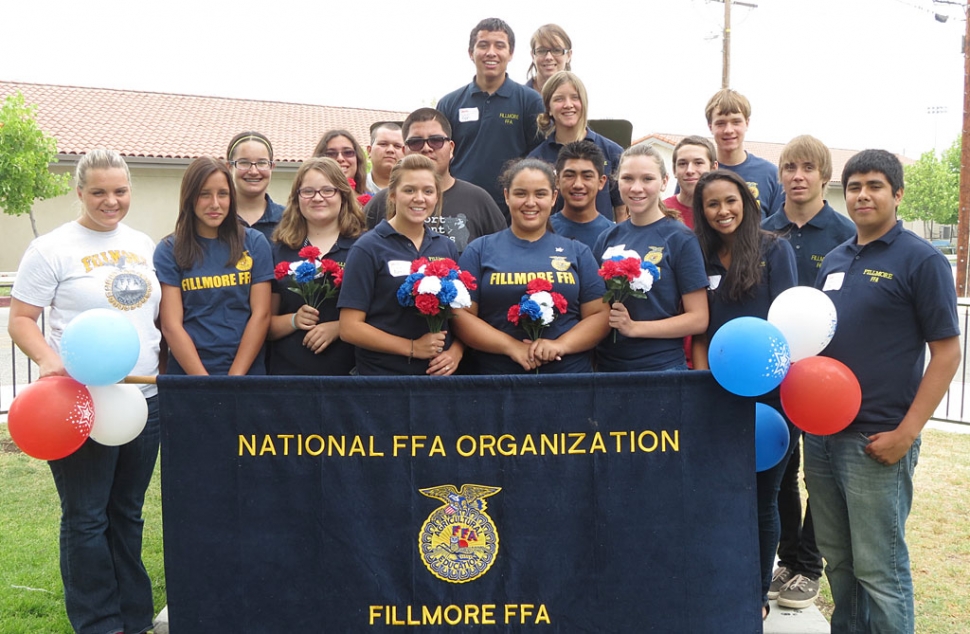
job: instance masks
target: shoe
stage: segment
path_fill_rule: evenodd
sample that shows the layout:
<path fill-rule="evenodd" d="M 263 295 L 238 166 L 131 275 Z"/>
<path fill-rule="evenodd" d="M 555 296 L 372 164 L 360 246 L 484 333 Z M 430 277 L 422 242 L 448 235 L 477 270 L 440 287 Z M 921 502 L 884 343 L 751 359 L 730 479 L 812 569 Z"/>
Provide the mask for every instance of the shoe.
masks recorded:
<path fill-rule="evenodd" d="M 788 608 L 801 609 L 813 605 L 819 592 L 819 581 L 811 579 L 801 574 L 796 574 L 782 587 L 777 600 L 779 606 Z"/>
<path fill-rule="evenodd" d="M 782 587 L 792 579 L 793 575 L 793 571 L 785 566 L 777 566 L 773 573 L 771 582 L 767 594 L 768 600 L 776 600 L 781 592 Z"/>

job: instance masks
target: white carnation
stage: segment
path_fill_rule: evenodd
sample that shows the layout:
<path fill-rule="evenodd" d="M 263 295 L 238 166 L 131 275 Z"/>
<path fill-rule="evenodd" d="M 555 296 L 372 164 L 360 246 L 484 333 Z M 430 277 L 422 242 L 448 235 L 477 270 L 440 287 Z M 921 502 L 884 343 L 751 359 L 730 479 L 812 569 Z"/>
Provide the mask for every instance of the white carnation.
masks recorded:
<path fill-rule="evenodd" d="M 612 246 L 606 249 L 602 257 L 603 261 L 609 260 L 615 257 L 619 256 L 623 258 L 635 258 L 639 261 L 641 258 L 637 251 L 625 249 L 626 244 L 621 244 Z"/>
<path fill-rule="evenodd" d="M 420 280 L 417 290 L 419 294 L 426 294 L 437 295 L 441 290 L 441 282 L 439 278 L 434 276 L 426 276 Z"/>
<path fill-rule="evenodd" d="M 455 286 L 457 293 L 455 299 L 450 304 L 450 308 L 467 308 L 471 306 L 471 299 L 468 290 L 462 282 L 458 280 L 454 280 L 453 283 Z"/>
<path fill-rule="evenodd" d="M 651 290 L 654 279 L 652 275 L 648 270 L 642 269 L 639 276 L 630 282 L 630 286 L 632 290 L 645 293 Z"/>

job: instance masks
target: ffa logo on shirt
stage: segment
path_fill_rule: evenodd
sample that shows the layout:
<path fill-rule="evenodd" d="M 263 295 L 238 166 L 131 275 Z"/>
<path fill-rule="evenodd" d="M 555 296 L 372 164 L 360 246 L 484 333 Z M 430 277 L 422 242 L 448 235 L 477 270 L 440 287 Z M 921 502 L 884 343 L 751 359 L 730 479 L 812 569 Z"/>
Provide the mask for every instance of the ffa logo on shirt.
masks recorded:
<path fill-rule="evenodd" d="M 237 270 L 242 271 L 250 271 L 253 265 L 253 261 L 251 257 L 248 253 L 248 251 L 244 251 L 242 256 L 236 265 Z"/>
<path fill-rule="evenodd" d="M 571 265 L 565 256 L 550 256 L 552 268 L 557 271 L 565 271 L 569 270 Z"/>

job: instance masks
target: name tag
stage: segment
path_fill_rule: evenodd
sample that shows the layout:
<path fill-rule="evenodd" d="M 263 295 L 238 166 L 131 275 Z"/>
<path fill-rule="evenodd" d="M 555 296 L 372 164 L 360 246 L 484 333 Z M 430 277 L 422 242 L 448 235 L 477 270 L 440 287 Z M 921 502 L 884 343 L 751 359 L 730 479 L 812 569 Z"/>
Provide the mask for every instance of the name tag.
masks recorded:
<path fill-rule="evenodd" d="M 719 287 L 722 277 L 721 275 L 713 275 L 708 277 L 709 281 L 709 286 L 710 290 L 715 290 Z"/>
<path fill-rule="evenodd" d="M 844 281 L 845 272 L 836 272 L 828 275 L 825 280 L 822 291 L 841 290 Z"/>
<path fill-rule="evenodd" d="M 477 107 L 473 108 L 463 108 L 459 109 L 459 122 L 473 122 L 479 120 L 479 111 Z"/>
<path fill-rule="evenodd" d="M 393 260 L 387 262 L 389 274 L 393 277 L 403 277 L 410 274 L 411 261 Z"/>

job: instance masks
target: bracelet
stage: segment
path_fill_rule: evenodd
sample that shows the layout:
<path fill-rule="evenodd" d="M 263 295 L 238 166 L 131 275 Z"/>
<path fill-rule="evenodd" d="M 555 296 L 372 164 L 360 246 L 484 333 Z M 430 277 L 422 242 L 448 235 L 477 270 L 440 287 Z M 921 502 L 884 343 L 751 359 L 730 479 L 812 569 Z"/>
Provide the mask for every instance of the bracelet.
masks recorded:
<path fill-rule="evenodd" d="M 296 324 L 295 321 L 296 313 L 293 313 L 291 317 L 291 325 L 294 331 L 295 331 L 299 329 Z"/>
<path fill-rule="evenodd" d="M 410 340 L 410 346 L 409 361 L 413 358 L 414 352 L 414 340 Z"/>

